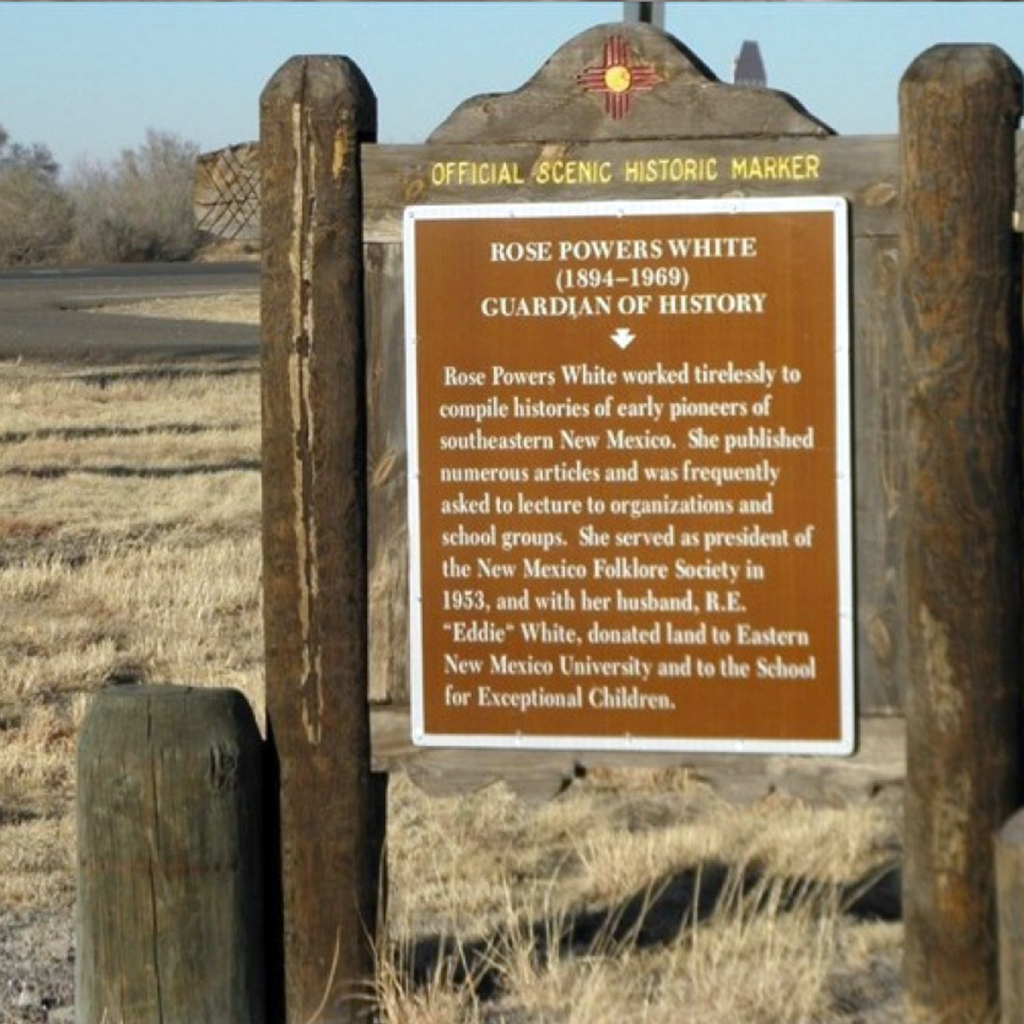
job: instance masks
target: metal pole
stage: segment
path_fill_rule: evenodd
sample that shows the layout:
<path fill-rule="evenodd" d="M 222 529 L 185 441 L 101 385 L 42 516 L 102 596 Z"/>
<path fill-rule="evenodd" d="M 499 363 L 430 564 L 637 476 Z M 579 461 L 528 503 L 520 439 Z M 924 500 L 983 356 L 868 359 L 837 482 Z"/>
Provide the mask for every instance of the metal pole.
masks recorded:
<path fill-rule="evenodd" d="M 623 20 L 627 22 L 643 23 L 652 25 L 662 30 L 665 28 L 665 2 L 624 2 Z"/>

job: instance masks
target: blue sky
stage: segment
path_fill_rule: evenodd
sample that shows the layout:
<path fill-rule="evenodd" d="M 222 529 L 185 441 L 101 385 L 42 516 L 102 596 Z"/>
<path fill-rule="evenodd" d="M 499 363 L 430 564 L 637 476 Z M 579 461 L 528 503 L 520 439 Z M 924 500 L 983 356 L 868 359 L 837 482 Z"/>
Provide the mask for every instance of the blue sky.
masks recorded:
<path fill-rule="evenodd" d="M 301 53 L 342 53 L 357 61 L 378 95 L 380 139 L 389 142 L 420 142 L 462 99 L 480 92 L 506 91 L 522 84 L 559 46 L 589 26 L 622 18 L 623 4 L 602 2 L 346 2 L 0 3 L 0 122 L 16 142 L 45 142 L 66 168 L 80 159 L 107 160 L 142 141 L 148 128 L 177 133 L 209 150 L 258 135 L 258 96 L 265 82 L 290 55 Z M 726 80 L 744 38 L 759 41 L 771 86 L 792 93 L 815 114 L 845 134 L 890 133 L 897 129 L 897 90 L 900 77 L 917 54 L 937 42 L 993 42 L 1003 47 L 1017 63 L 1024 66 L 1024 5 L 1015 3 L 669 2 L 665 26 Z"/>

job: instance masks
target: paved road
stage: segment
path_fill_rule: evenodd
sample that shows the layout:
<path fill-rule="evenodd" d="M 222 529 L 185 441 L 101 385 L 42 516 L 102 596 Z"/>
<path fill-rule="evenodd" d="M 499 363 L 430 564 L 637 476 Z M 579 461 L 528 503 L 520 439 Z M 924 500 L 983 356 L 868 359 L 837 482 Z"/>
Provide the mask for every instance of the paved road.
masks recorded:
<path fill-rule="evenodd" d="M 228 360 L 253 356 L 258 348 L 258 330 L 255 326 L 166 320 L 117 314 L 83 313 L 81 308 L 148 298 L 215 294 L 259 289 L 258 265 L 253 263 L 202 264 L 123 265 L 51 269 L 46 267 L 0 271 L 0 358 L 53 359 L 90 363 L 108 362 L 112 360 L 151 361 L 210 357 Z"/>

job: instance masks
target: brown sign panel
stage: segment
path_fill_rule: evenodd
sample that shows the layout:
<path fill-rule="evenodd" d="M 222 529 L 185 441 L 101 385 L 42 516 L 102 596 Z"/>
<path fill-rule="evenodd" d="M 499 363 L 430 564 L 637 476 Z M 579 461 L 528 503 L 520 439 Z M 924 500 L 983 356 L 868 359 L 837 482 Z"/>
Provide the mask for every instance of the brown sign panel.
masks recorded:
<path fill-rule="evenodd" d="M 799 198 L 418 207 L 406 213 L 407 370 L 410 476 L 413 739 L 431 745 L 843 753 L 853 747 L 853 629 L 846 205 L 840 198 Z"/>

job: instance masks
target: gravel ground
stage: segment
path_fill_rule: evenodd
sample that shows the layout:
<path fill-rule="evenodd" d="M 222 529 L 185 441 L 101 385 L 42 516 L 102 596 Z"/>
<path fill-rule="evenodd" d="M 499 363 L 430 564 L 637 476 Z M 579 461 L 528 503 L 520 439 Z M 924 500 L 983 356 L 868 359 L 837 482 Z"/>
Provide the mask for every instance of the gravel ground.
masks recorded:
<path fill-rule="evenodd" d="M 35 909 L 0 909 L 0 1023 L 8 1024 L 74 1024 L 74 946 L 73 901 L 63 906 Z"/>

